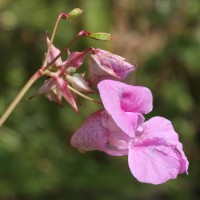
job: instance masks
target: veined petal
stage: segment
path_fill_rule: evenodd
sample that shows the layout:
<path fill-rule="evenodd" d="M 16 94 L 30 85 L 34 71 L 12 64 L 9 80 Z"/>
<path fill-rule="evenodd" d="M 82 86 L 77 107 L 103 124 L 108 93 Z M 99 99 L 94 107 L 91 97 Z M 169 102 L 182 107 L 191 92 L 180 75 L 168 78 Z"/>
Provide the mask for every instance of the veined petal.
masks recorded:
<path fill-rule="evenodd" d="M 143 128 L 144 126 L 144 131 L 140 137 L 140 141 L 144 141 L 148 139 L 149 138 L 156 139 L 161 139 L 167 144 L 173 146 L 177 149 L 181 156 L 180 161 L 182 164 L 181 163 L 180 173 L 184 173 L 185 172 L 188 174 L 187 170 L 188 168 L 189 163 L 186 157 L 182 148 L 182 144 L 179 142 L 179 138 L 177 133 L 175 132 L 171 122 L 168 120 L 162 117 L 154 117 L 144 123 Z"/>
<path fill-rule="evenodd" d="M 128 148 L 127 146 L 122 148 L 122 145 L 115 146 L 121 142 L 119 141 L 116 143 L 109 142 L 108 140 L 111 132 L 106 129 L 102 126 L 102 118 L 105 116 L 101 114 L 106 110 L 99 110 L 86 119 L 82 125 L 71 138 L 71 145 L 75 147 L 83 150 L 86 151 L 98 150 L 103 151 L 108 154 L 113 156 L 117 156 L 128 155 Z"/>
<path fill-rule="evenodd" d="M 179 173 L 181 168 L 180 159 L 178 153 L 170 146 L 159 145 L 157 146 L 153 146 L 133 147 L 129 147 L 129 151 L 128 158 L 129 167 L 133 175 L 138 181 L 146 183 L 156 184 L 160 184 L 165 182 L 170 179 L 175 179 Z"/>
<path fill-rule="evenodd" d="M 107 142 L 109 135 L 109 131 L 106 130 L 101 124 L 101 114 L 102 110 L 99 110 L 86 119 L 79 129 L 76 132 L 72 137 L 71 140 L 71 145 L 74 147 L 79 148 L 83 150 L 88 151 L 97 150 L 106 151 L 105 146 Z"/>
<path fill-rule="evenodd" d="M 129 136 L 134 137 L 135 133 L 135 129 L 137 126 L 138 120 L 140 120 L 141 119 L 140 114 L 142 113 L 146 114 L 152 110 L 152 95 L 149 89 L 144 87 L 137 86 L 133 86 L 123 83 L 117 81 L 109 80 L 103 80 L 105 81 L 101 81 L 98 85 L 99 90 L 102 101 L 105 108 L 112 117 L 116 123 L 122 130 L 124 132 L 128 134 Z M 129 115 L 130 116 L 131 115 L 126 113 L 128 112 L 132 112 L 133 113 L 130 121 Z M 135 120 L 133 116 L 133 115 L 135 115 Z"/>
<path fill-rule="evenodd" d="M 76 104 L 75 100 L 73 96 L 70 92 L 67 86 L 67 81 L 62 78 L 58 77 L 57 77 L 56 81 L 63 96 L 70 105 L 75 109 L 78 114 L 79 114 L 78 108 Z"/>

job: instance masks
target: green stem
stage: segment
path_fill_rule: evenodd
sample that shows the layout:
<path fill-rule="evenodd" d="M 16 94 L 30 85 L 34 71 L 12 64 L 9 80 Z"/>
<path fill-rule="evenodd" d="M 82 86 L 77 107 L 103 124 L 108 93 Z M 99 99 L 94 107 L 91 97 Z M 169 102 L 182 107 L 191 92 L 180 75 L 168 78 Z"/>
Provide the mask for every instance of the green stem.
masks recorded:
<path fill-rule="evenodd" d="M 90 101 L 100 104 L 102 104 L 102 102 L 100 101 L 95 100 L 79 92 L 73 88 L 71 86 L 67 85 L 70 90 L 82 97 Z"/>
<path fill-rule="evenodd" d="M 25 85 L 21 90 L 13 101 L 4 113 L 0 119 L 0 128 L 2 125 L 11 113 L 22 98 L 28 90 L 36 80 L 42 76 L 43 76 L 43 72 L 42 74 L 41 70 L 38 70 L 28 81 Z"/>

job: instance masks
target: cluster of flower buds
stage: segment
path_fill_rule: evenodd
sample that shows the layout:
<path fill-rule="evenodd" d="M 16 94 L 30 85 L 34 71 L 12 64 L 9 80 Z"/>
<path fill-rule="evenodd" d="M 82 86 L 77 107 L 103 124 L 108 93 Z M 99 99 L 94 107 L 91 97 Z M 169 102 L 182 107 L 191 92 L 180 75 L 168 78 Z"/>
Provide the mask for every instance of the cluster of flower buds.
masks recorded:
<path fill-rule="evenodd" d="M 82 152 L 95 150 L 99 150 L 113 156 L 119 156 L 128 155 L 128 163 L 133 176 L 141 182 L 156 184 L 160 184 L 165 182 L 170 179 L 175 179 L 177 175 L 185 172 L 187 173 L 189 163 L 182 149 L 182 145 L 179 141 L 178 135 L 174 130 L 170 121 L 164 118 L 156 116 L 145 122 L 144 114 L 149 113 L 153 108 L 152 103 L 153 99 L 151 91 L 148 88 L 139 86 L 133 86 L 120 82 L 135 70 L 135 66 L 132 65 L 124 58 L 101 49 L 95 49 L 91 47 L 82 52 L 74 52 L 70 53 L 68 45 L 66 49 L 68 53 L 68 59 L 62 62 L 61 57 L 62 52 L 54 46 L 46 34 L 47 45 L 49 49 L 43 63 L 41 71 L 47 78 L 45 82 L 31 98 L 43 93 L 50 101 L 54 101 L 58 104 L 62 106 L 61 100 L 63 96 L 69 104 L 79 113 L 76 103 L 79 103 L 76 94 L 86 97 L 83 93 L 100 93 L 100 95 L 104 109 L 97 111 L 85 120 L 85 121 L 72 137 L 71 141 L 71 145 L 77 148 Z M 89 33 L 85 31 L 80 31 L 73 41 L 80 36 L 86 36 L 101 40 L 108 40 L 113 38 L 109 33 Z M 89 57 L 89 79 L 87 80 L 84 76 L 86 72 L 79 74 L 75 71 L 80 67 L 89 52 L 91 53 Z M 63 18 L 72 17 L 74 12 L 76 16 L 82 12 L 80 9 L 74 11 L 69 14 L 62 14 Z M 90 88 L 98 88 L 98 92 Z"/>

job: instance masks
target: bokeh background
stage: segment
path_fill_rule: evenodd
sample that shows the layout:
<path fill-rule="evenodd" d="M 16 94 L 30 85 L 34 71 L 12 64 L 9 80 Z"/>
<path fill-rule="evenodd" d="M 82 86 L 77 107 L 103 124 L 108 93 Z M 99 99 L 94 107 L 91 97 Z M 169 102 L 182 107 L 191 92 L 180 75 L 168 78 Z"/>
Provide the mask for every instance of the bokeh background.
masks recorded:
<path fill-rule="evenodd" d="M 91 46 L 104 49 L 120 55 L 128 59 L 133 65 L 138 64 L 137 69 L 124 81 L 130 84 L 144 86 L 150 88 L 154 97 L 154 110 L 144 118 L 148 119 L 155 116 L 162 116 L 172 121 L 175 129 L 179 134 L 186 155 L 190 163 L 188 176 L 184 174 L 178 176 L 177 180 L 171 180 L 161 185 L 155 185 L 140 183 L 131 175 L 127 161 L 127 157 L 112 157 L 102 152 L 95 151 L 82 154 L 70 145 L 70 139 L 72 135 L 89 115 L 102 107 L 79 98 L 82 104 L 79 108 L 81 115 L 77 116 L 76 112 L 63 100 L 64 109 L 54 104 L 41 95 L 31 100 L 27 99 L 44 83 L 45 77 L 38 80 L 30 89 L 0 130 L 0 200 L 63 200 L 68 199 L 93 200 L 131 200 L 135 199 L 144 200 L 163 200 L 167 199 L 186 200 L 200 199 L 200 93 L 200 0 L 194 0 L 72 0 L 0 0 L 0 116 L 4 112 L 14 98 L 26 82 L 40 67 L 46 50 L 45 31 L 51 35 L 56 18 L 60 12 L 68 12 L 77 6 L 85 11 L 79 17 L 60 21 L 54 42 L 55 46 L 61 49 L 82 29 L 92 32 L 110 32 L 116 38 L 111 41 L 103 42 L 93 40 L 89 38 L 80 38 L 71 46 L 71 51 L 82 51 Z M 80 73 L 87 69 L 87 58 L 82 67 L 78 69 Z M 65 53 L 63 60 L 68 57 Z M 98 95 L 93 97 L 99 99 Z"/>

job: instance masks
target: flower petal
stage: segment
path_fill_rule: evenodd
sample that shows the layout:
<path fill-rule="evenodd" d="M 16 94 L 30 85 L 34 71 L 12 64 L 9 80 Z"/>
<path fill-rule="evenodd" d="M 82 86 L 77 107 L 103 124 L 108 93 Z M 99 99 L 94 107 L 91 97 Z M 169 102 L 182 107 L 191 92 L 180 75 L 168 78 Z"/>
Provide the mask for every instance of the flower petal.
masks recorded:
<path fill-rule="evenodd" d="M 156 184 L 160 184 L 165 182 L 170 179 L 175 179 L 179 173 L 181 168 L 180 163 L 178 152 L 177 152 L 170 146 L 158 145 L 160 146 L 151 146 L 135 147 L 131 147 L 129 148 L 129 152 L 128 159 L 129 167 L 133 175 L 138 181 L 148 183 Z"/>
<path fill-rule="evenodd" d="M 73 88 L 78 91 L 80 92 L 84 92 L 90 94 L 98 93 L 97 91 L 93 91 L 89 86 L 89 83 L 85 77 L 84 79 L 84 74 L 73 74 L 72 76 L 68 75 L 66 76 L 67 80 L 71 83 Z"/>
<path fill-rule="evenodd" d="M 44 84 L 37 90 L 35 94 L 28 98 L 30 99 L 44 93 L 48 93 L 49 92 L 57 86 L 57 84 L 54 78 L 50 78 L 46 80 L 45 80 Z"/>
<path fill-rule="evenodd" d="M 50 63 L 60 52 L 60 50 L 58 49 L 52 44 L 50 52 L 48 58 L 48 63 Z M 62 65 L 62 61 L 60 56 L 55 62 L 55 65 L 58 66 Z M 47 34 L 46 33 L 46 38 L 47 46 L 49 46 L 50 42 L 50 41 Z"/>
<path fill-rule="evenodd" d="M 142 113 L 146 114 L 152 110 L 152 95 L 149 89 L 144 87 L 137 86 L 133 86 L 123 83 L 117 81 L 109 80 L 103 80 L 105 81 L 101 81 L 98 85 L 99 90 L 102 101 L 105 108 L 112 117 L 116 123 L 122 130 L 124 132 L 128 134 L 129 136 L 134 137 L 135 135 L 135 130 L 137 126 L 138 120 L 140 121 L 141 119 L 141 113 Z M 132 116 L 130 121 L 129 115 L 131 115 L 126 113 L 128 112 L 132 112 Z"/>
<path fill-rule="evenodd" d="M 110 132 L 102 126 L 102 119 L 106 115 L 102 114 L 105 110 L 99 110 L 86 119 L 84 123 L 82 125 L 71 138 L 71 145 L 75 147 L 83 150 L 86 151 L 98 150 L 103 151 L 108 154 L 113 156 L 117 156 L 128 155 L 128 148 L 119 148 L 116 146 L 114 146 L 108 142 L 108 137 L 109 139 Z"/>
<path fill-rule="evenodd" d="M 126 59 L 115 54 L 110 53 L 110 52 L 99 49 L 95 49 L 93 53 L 93 54 L 90 55 L 89 60 L 89 80 L 91 84 L 92 87 L 97 87 L 97 85 L 100 81 L 105 80 L 107 79 L 120 81 L 124 79 L 133 71 L 134 71 L 135 67 L 128 63 Z"/>
<path fill-rule="evenodd" d="M 58 77 L 57 76 L 56 81 L 63 96 L 70 105 L 75 109 L 78 114 L 79 114 L 78 108 L 76 104 L 75 100 L 73 96 L 70 92 L 67 86 L 67 81 L 62 78 Z"/>
<path fill-rule="evenodd" d="M 117 147 L 117 148 L 122 150 L 123 149 L 125 153 L 126 150 L 126 154 L 123 155 L 128 155 L 128 143 L 130 142 L 131 138 L 132 137 L 129 137 L 126 133 L 122 132 L 111 132 L 109 137 L 108 142 L 111 145 L 109 146 L 113 146 Z"/>
<path fill-rule="evenodd" d="M 98 83 L 103 80 L 107 79 L 116 80 L 121 80 L 121 78 L 115 74 L 115 73 L 112 68 L 112 67 L 109 63 L 105 64 L 106 61 L 104 61 L 104 63 L 99 61 L 93 54 L 91 54 L 88 61 L 89 63 L 89 79 L 91 86 L 96 88 Z"/>
<path fill-rule="evenodd" d="M 82 64 L 85 58 L 89 52 L 90 50 L 91 52 L 91 48 L 89 48 L 82 52 L 71 52 L 73 53 L 68 52 L 68 58 L 66 62 L 65 63 L 64 65 L 63 63 L 63 69 L 66 70 L 70 67 L 79 68 Z"/>
<path fill-rule="evenodd" d="M 117 125 L 110 114 L 105 110 L 103 112 L 102 110 L 101 117 L 102 115 L 102 119 L 101 123 L 104 128 L 111 132 L 122 132 L 122 131 Z"/>
<path fill-rule="evenodd" d="M 135 70 L 136 66 L 131 65 L 126 59 L 122 57 L 117 55 L 110 52 L 99 49 L 95 49 L 100 52 L 98 54 L 97 52 L 98 58 L 99 60 L 104 61 L 106 60 L 106 63 L 110 63 L 111 66 L 116 75 L 120 77 L 121 79 L 122 80 L 126 78 L 129 74 Z"/>
<path fill-rule="evenodd" d="M 86 119 L 79 129 L 76 132 L 72 137 L 71 140 L 71 145 L 77 148 L 79 148 L 86 151 L 98 150 L 105 151 L 105 146 L 107 142 L 109 136 L 109 132 L 101 125 L 101 114 L 102 110 L 99 110 Z"/>
<path fill-rule="evenodd" d="M 149 138 L 155 139 L 154 138 L 165 140 L 164 141 L 165 143 L 169 145 L 173 145 L 180 153 L 182 157 L 181 157 L 180 161 L 182 164 L 181 163 L 180 173 L 184 173 L 186 171 L 187 175 L 188 173 L 187 171 L 189 163 L 184 153 L 182 148 L 182 144 L 179 142 L 179 138 L 177 133 L 175 132 L 173 127 L 170 121 L 162 117 L 154 117 L 149 120 L 145 122 L 143 126 L 144 130 L 143 134 L 140 136 L 140 140 L 146 141 L 145 140 Z"/>
<path fill-rule="evenodd" d="M 45 96 L 51 101 L 55 101 L 56 103 L 56 105 L 61 105 L 59 106 L 63 107 L 61 102 L 62 98 L 62 94 L 58 86 L 58 84 L 54 89 L 49 92 L 45 93 Z"/>

